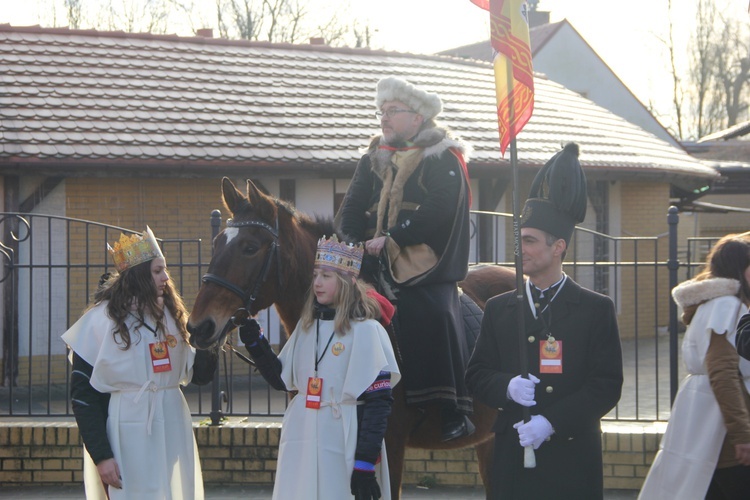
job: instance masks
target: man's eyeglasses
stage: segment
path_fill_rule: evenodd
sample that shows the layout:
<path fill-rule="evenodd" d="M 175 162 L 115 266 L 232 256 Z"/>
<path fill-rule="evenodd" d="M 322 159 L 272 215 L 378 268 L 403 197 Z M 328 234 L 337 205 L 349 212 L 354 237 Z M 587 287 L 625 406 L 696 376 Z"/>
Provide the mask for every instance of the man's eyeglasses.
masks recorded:
<path fill-rule="evenodd" d="M 399 113 L 408 113 L 417 114 L 417 112 L 412 110 L 395 108 L 388 108 L 385 112 L 381 111 L 376 111 L 375 116 L 379 119 L 383 117 L 384 115 L 390 118 Z"/>

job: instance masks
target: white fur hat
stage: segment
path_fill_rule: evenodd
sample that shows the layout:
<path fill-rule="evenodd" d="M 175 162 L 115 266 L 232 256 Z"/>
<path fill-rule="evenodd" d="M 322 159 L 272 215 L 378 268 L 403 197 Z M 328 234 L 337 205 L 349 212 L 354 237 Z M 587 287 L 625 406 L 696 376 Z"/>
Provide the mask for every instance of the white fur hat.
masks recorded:
<path fill-rule="evenodd" d="M 394 77 L 387 77 L 380 80 L 377 84 L 377 91 L 376 104 L 379 110 L 385 101 L 398 101 L 402 102 L 429 120 L 437 116 L 442 110 L 442 102 L 440 98 L 437 94 L 432 94 L 418 88 L 406 81 L 402 79 Z"/>

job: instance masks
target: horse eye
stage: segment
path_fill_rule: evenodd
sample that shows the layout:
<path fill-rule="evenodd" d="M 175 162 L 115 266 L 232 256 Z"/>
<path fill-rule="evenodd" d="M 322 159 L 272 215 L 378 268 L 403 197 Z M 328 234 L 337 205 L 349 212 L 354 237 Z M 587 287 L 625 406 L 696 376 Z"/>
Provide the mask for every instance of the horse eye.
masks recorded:
<path fill-rule="evenodd" d="M 256 245 L 250 245 L 243 248 L 243 254 L 248 255 L 253 255 L 257 253 L 259 249 Z"/>

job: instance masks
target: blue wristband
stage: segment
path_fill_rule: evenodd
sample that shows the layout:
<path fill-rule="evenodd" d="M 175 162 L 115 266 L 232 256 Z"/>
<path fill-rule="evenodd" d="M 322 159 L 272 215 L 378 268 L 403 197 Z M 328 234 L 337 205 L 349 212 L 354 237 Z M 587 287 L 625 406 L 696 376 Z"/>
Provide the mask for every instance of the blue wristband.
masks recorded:
<path fill-rule="evenodd" d="M 264 338 L 262 331 L 261 332 L 259 335 L 258 340 L 257 340 L 251 344 L 247 345 L 248 348 L 255 347 L 258 345 L 258 341 Z"/>
<path fill-rule="evenodd" d="M 354 470 L 358 470 L 368 472 L 374 472 L 375 470 L 375 465 L 365 461 L 357 460 L 356 459 L 354 466 Z"/>

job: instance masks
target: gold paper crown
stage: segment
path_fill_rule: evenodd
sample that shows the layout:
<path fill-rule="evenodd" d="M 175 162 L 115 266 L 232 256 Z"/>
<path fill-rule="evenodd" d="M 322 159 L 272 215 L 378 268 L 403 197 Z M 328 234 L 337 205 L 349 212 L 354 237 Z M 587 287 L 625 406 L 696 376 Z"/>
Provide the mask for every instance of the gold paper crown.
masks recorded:
<path fill-rule="evenodd" d="M 115 267 L 119 273 L 138 264 L 152 260 L 156 258 L 163 258 L 162 252 L 151 229 L 147 226 L 146 230 L 141 234 L 135 234 L 128 236 L 121 234 L 119 241 L 114 243 L 114 248 L 107 244 L 107 248 L 112 257 Z"/>
<path fill-rule="evenodd" d="M 364 250 L 361 245 L 348 245 L 339 241 L 335 234 L 330 239 L 322 238 L 318 241 L 316 256 L 314 266 L 321 267 L 346 273 L 357 277 L 360 272 Z"/>

